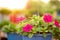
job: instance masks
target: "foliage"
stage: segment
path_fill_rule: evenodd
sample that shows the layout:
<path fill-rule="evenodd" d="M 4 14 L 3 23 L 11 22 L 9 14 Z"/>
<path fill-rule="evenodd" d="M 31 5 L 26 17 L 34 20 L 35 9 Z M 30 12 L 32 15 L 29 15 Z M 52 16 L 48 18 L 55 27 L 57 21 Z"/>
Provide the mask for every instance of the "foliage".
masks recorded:
<path fill-rule="evenodd" d="M 57 0 L 49 2 L 52 4 L 50 5 L 55 5 L 56 7 L 56 11 L 59 11 L 60 9 L 60 1 Z"/>
<path fill-rule="evenodd" d="M 4 8 L 3 7 L 0 11 L 1 14 L 7 14 L 11 13 L 11 10 Z"/>
<path fill-rule="evenodd" d="M 60 29 L 59 28 L 55 28 L 53 31 L 54 35 L 53 36 L 54 38 L 60 40 Z"/>
<path fill-rule="evenodd" d="M 50 3 L 46 4 L 40 1 L 36 2 L 30 1 L 32 2 L 28 3 L 27 8 L 28 11 L 29 9 L 29 13 L 27 14 L 35 14 L 36 13 L 42 15 L 45 13 L 48 13 L 46 12 L 53 14 L 54 10 L 55 11 L 57 10 L 52 8 L 52 4 Z"/>
<path fill-rule="evenodd" d="M 0 24 L 0 29 L 4 26 L 9 24 L 9 21 L 3 20 Z"/>
<path fill-rule="evenodd" d="M 52 36 L 56 32 L 53 33 L 53 28 L 55 30 L 56 26 L 54 25 L 54 21 L 48 23 L 45 22 L 45 23 L 43 17 L 39 17 L 39 16 L 33 16 L 33 17 L 31 17 L 31 19 L 29 21 L 24 21 L 24 22 L 18 24 L 17 29 L 19 30 L 17 32 L 20 33 L 21 35 L 25 35 L 25 36 L 27 35 L 30 38 L 33 37 L 33 35 L 42 33 L 44 37 L 46 37 L 46 33 L 52 33 Z M 24 29 L 22 28 L 27 27 L 27 29 L 24 31 Z M 29 27 L 32 27 L 32 30 L 29 31 L 30 28 Z M 29 27 L 26 26 L 26 25 L 29 25 Z M 25 31 L 28 30 L 28 32 Z M 48 20 L 48 19 L 47 20 Z M 33 27 L 32 26 L 33 26 Z"/>
<path fill-rule="evenodd" d="M 55 19 L 49 14 L 45 14 L 45 15 L 41 17 L 39 16 L 34 15 L 31 17 L 29 17 L 31 18 L 24 21 L 17 23 L 19 24 L 14 24 L 10 22 L 9 25 L 7 25 L 3 26 L 2 30 L 5 32 L 16 33 L 27 36 L 30 38 L 37 34 L 43 34 L 43 37 L 46 37 L 46 34 L 51 33 L 52 33 L 53 36 L 57 36 L 56 35 L 58 31 L 58 36 L 59 34 L 60 26 L 58 22 L 56 21 L 55 23 Z"/>
<path fill-rule="evenodd" d="M 9 33 L 12 33 L 16 32 L 16 25 L 12 23 L 8 23 L 10 24 L 8 25 L 3 26 L 2 31 Z"/>
<path fill-rule="evenodd" d="M 53 28 L 53 34 L 54 32 L 53 36 L 55 39 L 60 40 L 60 28 L 56 28 L 56 26 L 54 30 Z M 59 21 L 60 23 L 60 20 L 58 20 Z"/>

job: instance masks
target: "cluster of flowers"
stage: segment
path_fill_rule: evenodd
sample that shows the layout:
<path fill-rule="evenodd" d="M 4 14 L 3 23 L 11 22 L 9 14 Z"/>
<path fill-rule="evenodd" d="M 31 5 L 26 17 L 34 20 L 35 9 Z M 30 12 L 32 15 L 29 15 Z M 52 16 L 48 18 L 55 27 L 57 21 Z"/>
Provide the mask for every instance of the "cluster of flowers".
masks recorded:
<path fill-rule="evenodd" d="M 54 25 L 59 28 L 60 28 L 60 24 L 58 20 L 53 20 L 53 19 L 52 15 L 48 14 L 45 14 L 43 17 L 43 21 L 47 23 L 49 23 L 53 21 L 54 21 Z M 27 17 L 21 16 L 18 18 L 17 19 L 15 15 L 11 15 L 13 16 L 10 16 L 10 21 L 14 23 L 17 23 L 28 19 L 25 18 Z M 23 27 L 23 31 L 26 32 L 30 32 L 32 29 L 33 27 L 34 26 L 29 23 L 28 23 Z"/>
<path fill-rule="evenodd" d="M 14 15 L 14 14 L 10 16 L 10 20 L 12 23 L 16 23 L 26 20 L 26 17 L 22 15 L 18 17 L 18 15 Z"/>

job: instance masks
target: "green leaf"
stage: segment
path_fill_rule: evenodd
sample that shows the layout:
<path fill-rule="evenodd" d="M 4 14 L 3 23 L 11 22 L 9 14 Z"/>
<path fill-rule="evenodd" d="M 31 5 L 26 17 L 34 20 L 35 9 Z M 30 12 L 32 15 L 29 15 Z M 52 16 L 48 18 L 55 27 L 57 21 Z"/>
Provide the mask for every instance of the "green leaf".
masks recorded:
<path fill-rule="evenodd" d="M 43 37 L 45 38 L 47 36 L 46 33 L 43 33 Z"/>
<path fill-rule="evenodd" d="M 36 33 L 37 32 L 37 28 L 33 28 L 32 31 L 32 33 Z"/>
<path fill-rule="evenodd" d="M 5 25 L 2 29 L 2 31 L 6 32 L 10 32 L 9 31 L 8 25 Z"/>
<path fill-rule="evenodd" d="M 29 34 L 25 32 L 23 32 L 22 35 L 26 35 L 25 36 Z"/>
<path fill-rule="evenodd" d="M 33 36 L 33 34 L 31 33 L 27 36 L 30 38 L 34 37 Z"/>

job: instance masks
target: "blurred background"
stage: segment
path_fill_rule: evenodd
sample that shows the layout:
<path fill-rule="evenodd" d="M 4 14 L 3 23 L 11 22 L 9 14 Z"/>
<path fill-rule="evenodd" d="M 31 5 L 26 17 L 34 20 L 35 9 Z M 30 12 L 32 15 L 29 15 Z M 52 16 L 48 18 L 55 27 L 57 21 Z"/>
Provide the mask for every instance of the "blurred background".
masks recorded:
<path fill-rule="evenodd" d="M 27 17 L 28 18 L 32 16 L 33 15 L 43 16 L 45 13 L 51 13 L 53 16 L 55 18 L 59 20 L 60 20 L 60 0 L 0 0 L 0 25 L 1 27 L 1 22 L 5 20 L 9 20 L 9 17 L 13 14 L 18 16 L 23 15 Z"/>
<path fill-rule="evenodd" d="M 30 16 L 32 16 L 32 14 L 40 15 L 41 16 L 45 13 L 49 12 L 53 15 L 54 15 L 55 18 L 57 16 L 59 20 L 60 10 L 60 0 L 0 0 L 0 22 L 4 20 L 9 20 L 9 15 L 14 14 L 22 14 L 29 17 Z"/>

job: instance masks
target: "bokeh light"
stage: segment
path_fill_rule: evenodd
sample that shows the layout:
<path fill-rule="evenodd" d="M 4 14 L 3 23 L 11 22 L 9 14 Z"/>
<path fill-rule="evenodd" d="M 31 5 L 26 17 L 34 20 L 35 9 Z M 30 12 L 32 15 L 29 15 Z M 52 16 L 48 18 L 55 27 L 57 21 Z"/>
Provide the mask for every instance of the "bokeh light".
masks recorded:
<path fill-rule="evenodd" d="M 5 7 L 11 9 L 24 9 L 28 1 L 29 0 L 0 0 L 0 7 Z"/>
<path fill-rule="evenodd" d="M 42 2 L 47 3 L 51 0 L 41 0 Z"/>

